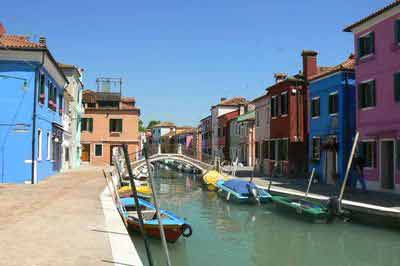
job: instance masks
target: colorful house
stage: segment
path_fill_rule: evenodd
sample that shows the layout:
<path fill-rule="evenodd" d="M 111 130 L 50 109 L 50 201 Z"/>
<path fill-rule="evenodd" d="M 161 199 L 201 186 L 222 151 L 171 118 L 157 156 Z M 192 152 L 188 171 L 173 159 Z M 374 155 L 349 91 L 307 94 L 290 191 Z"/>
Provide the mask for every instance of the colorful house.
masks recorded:
<path fill-rule="evenodd" d="M 219 150 L 218 141 L 219 141 L 218 132 L 219 125 L 218 124 L 218 119 L 221 115 L 238 110 L 242 109 L 243 110 L 245 105 L 247 104 L 247 100 L 242 97 L 235 97 L 230 99 L 222 98 L 218 104 L 211 107 L 211 123 L 212 129 L 211 140 L 211 144 L 212 158 L 217 157 L 221 155 L 221 151 Z"/>
<path fill-rule="evenodd" d="M 229 134 L 229 141 L 230 145 L 229 150 L 229 156 L 232 162 L 236 161 L 237 159 L 239 162 L 241 153 L 240 150 L 240 123 L 237 122 L 237 118 L 234 118 L 229 121 L 229 129 L 230 127 Z"/>
<path fill-rule="evenodd" d="M 255 123 L 255 115 L 254 106 L 250 105 L 249 111 L 239 116 L 236 121 L 239 125 L 240 131 L 239 146 L 240 144 L 239 155 L 239 162 L 246 166 L 254 166 L 255 162 Z"/>
<path fill-rule="evenodd" d="M 356 119 L 357 129 L 360 133 L 359 151 L 366 162 L 364 173 L 370 189 L 386 189 L 400 191 L 400 71 L 400 1 L 394 1 L 393 3 L 379 10 L 344 29 L 345 32 L 352 32 L 354 36 L 354 43 L 356 54 L 356 64 L 355 68 L 357 89 L 357 115 Z"/>
<path fill-rule="evenodd" d="M 230 112 L 222 115 L 218 117 L 218 148 L 222 153 L 221 157 L 223 161 L 224 160 L 230 161 L 233 158 L 230 158 L 230 140 L 229 136 L 230 129 L 230 125 L 229 121 L 239 116 L 239 110 L 235 110 L 237 111 Z"/>
<path fill-rule="evenodd" d="M 211 115 L 204 118 L 200 121 L 200 127 L 202 139 L 201 142 L 202 157 L 204 160 L 208 160 L 211 158 L 212 148 L 212 120 Z"/>
<path fill-rule="evenodd" d="M 309 171 L 314 168 L 320 181 L 330 184 L 335 184 L 338 180 L 343 180 L 355 133 L 355 101 L 355 77 L 354 70 L 355 60 L 353 54 L 349 58 L 342 63 L 332 68 L 326 68 L 313 76 L 309 77 L 309 129 Z"/>
<path fill-rule="evenodd" d="M 20 183 L 24 182 L 35 183 L 59 171 L 61 167 L 63 134 L 63 128 L 61 120 L 64 111 L 63 104 L 64 87 L 69 83 L 47 46 L 45 38 L 41 37 L 38 42 L 34 42 L 23 36 L 6 34 L 4 28 L 0 25 L 0 85 L 3 89 L 1 98 L 2 114 L 0 118 L 0 183 Z"/>
<path fill-rule="evenodd" d="M 265 92 L 265 94 L 251 101 L 251 102 L 255 107 L 255 159 L 256 171 L 260 174 L 265 175 L 271 171 L 269 168 L 267 150 L 268 152 L 268 141 L 270 138 L 271 109 L 271 98 L 269 94 Z M 277 73 L 276 77 L 280 75 Z"/>

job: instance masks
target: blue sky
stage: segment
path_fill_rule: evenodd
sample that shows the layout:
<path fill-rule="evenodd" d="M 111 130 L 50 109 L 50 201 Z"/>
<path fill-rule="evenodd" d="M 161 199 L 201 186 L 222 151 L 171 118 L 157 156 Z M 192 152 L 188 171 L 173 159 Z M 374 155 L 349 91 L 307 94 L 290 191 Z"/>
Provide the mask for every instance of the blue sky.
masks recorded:
<path fill-rule="evenodd" d="M 57 60 L 77 65 L 86 69 L 84 82 L 87 88 L 95 88 L 95 80 L 97 76 L 123 77 L 123 94 L 136 97 L 138 106 L 142 108 L 142 119 L 146 122 L 153 119 L 172 121 L 182 125 L 196 125 L 200 119 L 208 115 L 210 106 L 218 102 L 221 97 L 243 96 L 250 99 L 261 95 L 266 87 L 273 83 L 273 73 L 278 72 L 297 73 L 301 68 L 301 52 L 304 48 L 319 51 L 319 65 L 332 65 L 340 63 L 353 51 L 352 34 L 342 32 L 343 28 L 391 2 L 391 0 L 341 0 L 331 1 L 309 0 L 268 0 L 241 1 L 233 0 L 205 0 L 199 1 L 181 0 L 127 1 L 80 0 L 58 1 L 51 0 L 41 1 L 12 0 L 1 3 L 0 18 L 10 34 L 42 35 L 47 37 L 47 43 Z"/>

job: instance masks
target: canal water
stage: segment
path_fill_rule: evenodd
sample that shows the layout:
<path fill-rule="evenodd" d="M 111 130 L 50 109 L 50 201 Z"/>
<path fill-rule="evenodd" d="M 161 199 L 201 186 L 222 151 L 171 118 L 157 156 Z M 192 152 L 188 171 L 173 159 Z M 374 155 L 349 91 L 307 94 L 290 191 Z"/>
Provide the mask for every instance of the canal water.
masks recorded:
<path fill-rule="evenodd" d="M 228 203 L 212 192 L 203 191 L 198 177 L 191 175 L 163 169 L 157 169 L 155 179 L 161 207 L 173 211 L 178 215 L 187 219 L 193 229 L 193 236 L 187 239 L 181 238 L 175 243 L 168 245 L 173 266 L 315 266 L 379 266 L 400 266 L 400 232 L 341 222 L 336 222 L 332 224 L 311 224 L 277 212 L 272 205 L 268 204 L 262 206 L 242 205 Z M 166 265 L 161 240 L 150 239 L 152 254 L 157 265 Z M 132 237 L 145 265 L 147 265 L 143 241 L 139 235 L 133 233 Z"/>

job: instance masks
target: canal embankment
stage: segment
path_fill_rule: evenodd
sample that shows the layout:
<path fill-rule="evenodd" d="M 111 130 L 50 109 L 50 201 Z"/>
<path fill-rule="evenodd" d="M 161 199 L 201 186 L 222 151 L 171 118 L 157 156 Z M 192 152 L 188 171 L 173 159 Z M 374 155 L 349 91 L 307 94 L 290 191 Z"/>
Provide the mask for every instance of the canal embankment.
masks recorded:
<path fill-rule="evenodd" d="M 85 265 L 141 265 L 140 261 L 136 264 L 134 260 L 137 254 L 126 230 L 113 204 L 105 183 L 101 168 L 86 166 L 76 170 L 73 170 L 50 177 L 36 185 L 10 184 L 0 185 L 0 232 L 1 236 L 0 247 L 0 265 Z M 119 251 L 113 244 L 118 243 L 122 247 Z M 117 261 L 121 258 L 125 258 L 125 261 Z"/>

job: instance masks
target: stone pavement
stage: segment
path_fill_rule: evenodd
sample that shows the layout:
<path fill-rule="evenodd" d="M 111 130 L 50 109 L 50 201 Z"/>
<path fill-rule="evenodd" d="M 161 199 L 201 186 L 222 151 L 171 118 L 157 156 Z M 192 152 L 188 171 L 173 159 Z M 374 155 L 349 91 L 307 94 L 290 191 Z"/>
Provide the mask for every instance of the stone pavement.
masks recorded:
<path fill-rule="evenodd" d="M 0 184 L 0 265 L 14 266 L 28 265 L 30 266 L 41 265 L 114 265 L 107 234 L 102 231 L 105 227 L 103 211 L 100 200 L 100 193 L 105 189 L 105 180 L 100 169 L 86 166 L 76 170 L 72 170 L 49 178 L 36 185 L 27 185 L 23 184 L 13 185 Z"/>

